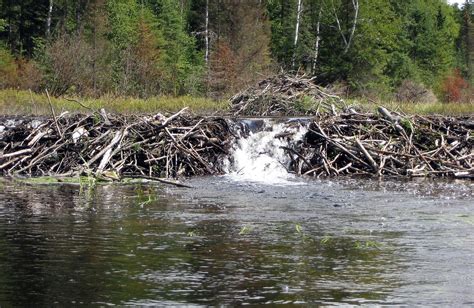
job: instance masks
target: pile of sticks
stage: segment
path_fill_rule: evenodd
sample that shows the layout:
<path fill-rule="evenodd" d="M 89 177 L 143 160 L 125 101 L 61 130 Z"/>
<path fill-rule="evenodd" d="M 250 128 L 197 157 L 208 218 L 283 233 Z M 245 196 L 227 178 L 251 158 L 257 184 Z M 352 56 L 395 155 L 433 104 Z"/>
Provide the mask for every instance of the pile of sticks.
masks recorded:
<path fill-rule="evenodd" d="M 285 149 L 292 160 L 290 169 L 297 174 L 315 176 L 360 175 L 408 176 L 413 177 L 440 176 L 455 178 L 474 178 L 474 154 L 473 149 L 474 131 L 474 121 L 473 117 L 459 118 L 432 116 L 428 117 L 418 116 L 408 116 L 389 112 L 386 108 L 380 107 L 379 114 L 369 114 L 347 113 L 336 116 L 327 114 L 322 114 L 311 122 L 304 139 Z"/>
<path fill-rule="evenodd" d="M 336 114 L 336 110 L 343 109 L 345 105 L 344 101 L 339 96 L 331 94 L 328 90 L 314 83 L 314 78 L 291 76 L 282 74 L 261 81 L 256 85 L 234 95 L 230 100 L 230 105 L 231 111 L 234 116 L 280 116 L 303 115 L 314 115 L 324 111 L 331 111 Z"/>
<path fill-rule="evenodd" d="M 202 118 L 190 115 L 185 109 L 167 117 L 161 114 L 147 117 L 111 115 L 102 110 L 89 115 L 72 115 L 62 114 L 45 120 L 38 125 L 33 126 L 25 124 L 6 131 L 0 139 L 0 175 L 27 175 L 31 176 L 89 174 L 117 179 L 125 175 L 131 175 L 143 177 L 169 178 L 183 176 L 222 173 L 221 161 L 229 152 L 233 138 L 229 123 L 224 118 Z"/>

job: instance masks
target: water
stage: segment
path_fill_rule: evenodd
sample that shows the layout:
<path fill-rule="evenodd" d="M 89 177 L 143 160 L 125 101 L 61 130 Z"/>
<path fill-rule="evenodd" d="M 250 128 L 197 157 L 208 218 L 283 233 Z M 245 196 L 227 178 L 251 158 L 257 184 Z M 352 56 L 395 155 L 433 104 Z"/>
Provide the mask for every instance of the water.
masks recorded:
<path fill-rule="evenodd" d="M 0 305 L 53 304 L 194 304 L 198 305 L 278 303 L 349 304 L 371 303 L 376 304 L 432 305 L 455 306 L 474 303 L 473 282 L 474 224 L 472 183 L 402 182 L 379 182 L 372 180 L 304 181 L 298 186 L 267 185 L 233 180 L 225 176 L 191 179 L 192 189 L 140 184 L 117 186 L 108 185 L 85 191 L 74 185 L 46 185 L 26 186 L 8 182 L 3 183 L 0 190 Z"/>
<path fill-rule="evenodd" d="M 298 183 L 293 181 L 294 177 L 289 174 L 289 170 L 290 158 L 282 147 L 288 147 L 293 143 L 300 142 L 307 131 L 306 125 L 296 122 L 294 123 L 290 122 L 274 123 L 269 119 L 265 120 L 247 121 L 242 123 L 249 129 L 249 135 L 244 138 L 239 139 L 234 146 L 233 153 L 229 161 L 226 162 L 228 171 L 228 176 L 237 181 L 246 181 L 259 182 L 269 184 L 283 184 Z M 251 130 L 256 126 L 257 130 Z"/>
<path fill-rule="evenodd" d="M 80 186 L 69 184 L 32 185 L 4 180 L 0 182 L 0 306 L 102 305 L 218 305 L 263 304 L 312 305 L 377 304 L 447 306 L 474 305 L 474 211 L 473 182 L 416 180 L 412 181 L 361 179 L 313 180 L 294 177 L 286 173 L 286 158 L 279 151 L 280 147 L 299 140 L 304 129 L 291 123 L 292 138 L 273 139 L 287 129 L 280 125 L 270 125 L 264 121 L 247 139 L 238 141 L 228 165 L 229 174 L 225 176 L 194 178 L 187 181 L 191 189 L 149 184 Z"/>

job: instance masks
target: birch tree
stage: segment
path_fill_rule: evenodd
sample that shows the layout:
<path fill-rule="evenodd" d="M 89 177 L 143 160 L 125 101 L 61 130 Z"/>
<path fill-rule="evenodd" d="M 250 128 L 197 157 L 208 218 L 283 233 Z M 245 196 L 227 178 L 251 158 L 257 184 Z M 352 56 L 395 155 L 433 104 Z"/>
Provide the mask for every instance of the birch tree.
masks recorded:
<path fill-rule="evenodd" d="M 340 19 L 339 18 L 337 10 L 333 0 L 331 2 L 334 17 L 336 22 L 337 28 L 342 39 L 344 46 L 344 55 L 348 52 L 352 42 L 356 29 L 358 21 L 359 13 L 359 1 L 357 0 L 351 0 L 351 1 L 353 8 L 354 13 L 353 16 L 352 25 L 350 30 L 349 33 L 345 33 L 346 31 L 342 28 Z"/>
<path fill-rule="evenodd" d="M 303 9 L 303 2 L 302 0 L 298 0 L 297 12 L 296 16 L 295 33 L 294 38 L 294 42 L 293 46 L 294 48 L 292 60 L 292 67 L 294 70 L 295 66 L 296 56 L 298 42 L 299 36 L 299 31 L 301 18 L 301 14 Z"/>
<path fill-rule="evenodd" d="M 210 46 L 209 27 L 209 0 L 206 0 L 205 20 L 205 63 L 208 68 L 209 65 L 209 50 Z"/>
<path fill-rule="evenodd" d="M 46 37 L 49 38 L 51 34 L 51 28 L 52 18 L 53 4 L 53 0 L 49 0 L 48 12 L 47 16 L 46 29 Z"/>
<path fill-rule="evenodd" d="M 312 72 L 314 73 L 316 70 L 317 61 L 318 61 L 319 52 L 321 37 L 320 29 L 322 13 L 323 12 L 323 8 L 322 3 L 319 9 L 317 22 L 316 27 L 316 34 L 314 51 L 312 63 Z"/>

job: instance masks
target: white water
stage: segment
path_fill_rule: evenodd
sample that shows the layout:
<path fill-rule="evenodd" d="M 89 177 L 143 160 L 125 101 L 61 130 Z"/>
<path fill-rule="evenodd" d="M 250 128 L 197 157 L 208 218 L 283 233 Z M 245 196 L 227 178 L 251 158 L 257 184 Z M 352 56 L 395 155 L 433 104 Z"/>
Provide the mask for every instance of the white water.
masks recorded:
<path fill-rule="evenodd" d="M 302 139 L 307 130 L 305 126 L 285 123 L 274 123 L 266 120 L 264 129 L 258 132 L 252 133 L 246 138 L 240 138 L 236 143 L 230 159 L 227 163 L 227 176 L 234 180 L 243 181 L 257 182 L 274 185 L 279 184 L 285 185 L 292 184 L 299 184 L 302 182 L 296 182 L 294 176 L 287 171 L 290 163 L 290 158 L 281 147 L 290 147 L 292 143 L 296 142 Z M 276 137 L 283 133 L 294 133 L 287 137 Z"/>

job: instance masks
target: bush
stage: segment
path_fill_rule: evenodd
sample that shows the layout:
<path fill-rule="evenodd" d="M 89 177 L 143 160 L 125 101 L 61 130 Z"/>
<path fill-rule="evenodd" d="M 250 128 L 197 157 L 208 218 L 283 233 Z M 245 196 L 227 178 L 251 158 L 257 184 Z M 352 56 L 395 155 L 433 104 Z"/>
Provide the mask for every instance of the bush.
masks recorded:
<path fill-rule="evenodd" d="M 4 89 L 5 88 L 15 87 L 18 81 L 18 75 L 16 63 L 14 58 L 8 49 L 0 45 L 0 76 L 2 76 L 0 79 L 0 88 Z"/>
<path fill-rule="evenodd" d="M 443 97 L 446 102 L 458 102 L 462 101 L 463 93 L 467 91 L 469 86 L 466 80 L 464 80 L 460 73 L 460 69 L 455 69 L 447 76 L 442 80 L 441 85 L 441 90 Z"/>
<path fill-rule="evenodd" d="M 69 36 L 67 35 L 60 35 L 57 39 L 50 43 L 46 46 L 41 60 L 46 76 L 47 87 L 53 95 L 57 96 L 62 95 L 70 91 L 80 94 L 88 94 L 94 86 L 97 71 L 94 67 L 94 58 L 95 52 L 91 45 L 80 35 Z"/>
<path fill-rule="evenodd" d="M 0 89 L 13 88 L 27 90 L 29 89 L 34 90 L 39 90 L 42 80 L 42 74 L 35 62 L 33 60 L 29 60 L 22 58 L 15 59 L 8 49 L 4 47 L 0 47 L 0 77 Z"/>
<path fill-rule="evenodd" d="M 427 88 L 421 83 L 417 83 L 411 80 L 404 80 L 400 86 L 396 89 L 395 96 L 396 100 L 400 102 L 421 103 L 434 103 L 438 101 L 433 91 Z"/>
<path fill-rule="evenodd" d="M 26 60 L 25 58 L 21 58 L 16 61 L 18 76 L 17 87 L 21 89 L 26 90 L 30 89 L 34 91 L 39 91 L 43 82 L 43 75 L 40 69 L 35 61 L 31 60 Z"/>

